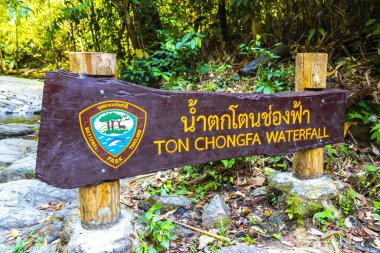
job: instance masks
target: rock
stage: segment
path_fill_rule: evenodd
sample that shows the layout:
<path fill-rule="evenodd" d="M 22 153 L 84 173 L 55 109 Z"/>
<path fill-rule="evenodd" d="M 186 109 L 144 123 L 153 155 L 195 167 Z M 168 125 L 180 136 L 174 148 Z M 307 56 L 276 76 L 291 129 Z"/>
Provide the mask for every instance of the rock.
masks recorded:
<path fill-rule="evenodd" d="M 146 200 L 142 202 L 144 202 L 148 204 L 146 205 L 143 203 L 140 206 L 145 210 L 149 209 L 152 205 L 157 204 L 161 204 L 162 206 L 161 212 L 166 212 L 174 209 L 182 207 L 188 209 L 190 209 L 192 203 L 190 199 L 184 196 L 158 196 L 152 195 Z"/>
<path fill-rule="evenodd" d="M 2 139 L 12 137 L 22 136 L 30 134 L 32 134 L 34 131 L 39 125 L 37 124 L 23 124 L 15 123 L 11 123 L 9 124 L 0 124 L 0 139 Z"/>
<path fill-rule="evenodd" d="M 186 228 L 180 225 L 176 225 L 176 227 L 170 232 L 180 238 L 188 238 L 194 236 L 195 234 L 199 234 L 194 231 Z"/>
<path fill-rule="evenodd" d="M 42 96 L 43 88 L 43 82 L 36 80 L 27 79 L 4 76 L 0 76 L 0 113 L 26 114 L 27 113 L 36 113 L 41 111 Z"/>
<path fill-rule="evenodd" d="M 312 216 L 316 212 L 323 209 L 323 202 L 337 198 L 339 191 L 343 188 L 343 184 L 339 182 L 335 182 L 327 176 L 323 176 L 319 178 L 304 180 L 300 180 L 293 176 L 292 172 L 283 172 L 281 173 L 274 173 L 268 176 L 268 186 L 267 192 L 269 196 L 268 199 L 277 201 L 271 203 L 275 205 L 275 207 L 284 209 L 287 208 L 287 201 L 291 198 L 297 202 L 296 204 L 302 204 L 302 208 L 298 208 L 304 217 Z"/>
<path fill-rule="evenodd" d="M 21 233 L 23 234 L 20 233 L 19 237 L 25 238 L 24 241 L 30 240 L 29 236 L 32 235 L 36 236 L 37 235 L 45 239 L 46 239 L 47 243 L 49 244 L 55 241 L 60 238 L 61 231 L 63 230 L 64 226 L 64 221 L 63 219 L 59 219 L 53 215 L 50 218 L 45 220 L 39 224 L 33 226 L 26 229 Z"/>
<path fill-rule="evenodd" d="M 0 183 L 3 183 L 15 180 L 25 179 L 29 179 L 34 177 L 34 173 L 36 160 L 36 156 L 37 142 L 31 140 L 17 139 L 4 139 L 0 141 Z"/>
<path fill-rule="evenodd" d="M 34 178 L 35 173 L 36 157 L 36 153 L 34 152 L 29 154 L 28 154 L 20 159 L 11 164 L 10 166 L 0 170 L 0 183 L 3 183 L 16 180 L 25 179 L 29 179 Z"/>
<path fill-rule="evenodd" d="M 217 253 L 290 253 L 297 252 L 302 253 L 311 252 L 320 252 L 318 251 L 313 251 L 313 249 L 311 249 L 312 251 L 308 248 L 302 249 L 304 248 L 293 248 L 290 250 L 283 249 L 279 248 L 260 248 L 252 246 L 242 245 L 235 245 L 233 246 L 225 247 L 217 251 Z"/>
<path fill-rule="evenodd" d="M 21 158 L 26 154 L 31 152 L 35 152 L 37 148 L 37 142 L 32 140 L 18 139 L 4 139 L 0 140 L 0 166 L 8 166 L 12 164 L 14 162 Z"/>
<path fill-rule="evenodd" d="M 202 214 L 202 224 L 204 228 L 209 228 L 207 229 L 216 228 L 222 224 L 224 227 L 228 226 L 232 222 L 230 218 L 230 211 L 228 207 L 225 203 L 223 199 L 220 195 L 215 195 L 211 200 L 205 207 Z"/>
<path fill-rule="evenodd" d="M 59 246 L 58 244 L 57 252 L 64 253 L 103 253 L 126 252 L 124 253 L 134 252 L 138 246 L 139 242 L 137 231 L 140 228 L 135 225 L 135 220 L 132 213 L 122 208 L 121 217 L 118 223 L 109 228 L 100 230 L 90 230 L 84 229 L 81 225 L 79 217 L 74 217 L 68 221 L 61 235 Z"/>
<path fill-rule="evenodd" d="M 201 235 L 199 238 L 199 244 L 197 248 L 199 250 L 200 250 L 204 249 L 207 245 L 208 244 L 215 241 L 215 239 L 216 238 L 205 235 Z"/>
<path fill-rule="evenodd" d="M 31 180 L 19 180 L 0 184 L 0 229 L 5 229 L 29 227 L 38 224 L 41 219 L 52 213 L 46 210 L 39 210 L 36 208 L 49 202 L 53 203 L 60 202 L 68 202 L 77 200 L 77 190 L 67 190 L 55 188 L 32 178 Z M 69 205 L 64 207 L 59 211 L 56 214 L 67 212 L 68 209 L 72 209 L 76 205 Z"/>
<path fill-rule="evenodd" d="M 56 249 L 57 245 L 52 245 L 46 244 L 48 245 L 44 245 L 39 248 L 35 247 L 34 247 L 29 251 L 27 252 L 32 253 L 55 253 L 56 251 Z"/>
<path fill-rule="evenodd" d="M 219 253 L 267 253 L 267 251 L 266 249 L 258 248 L 253 246 L 241 245 L 233 245 L 235 246 L 231 246 L 223 248 L 217 251 Z"/>
<path fill-rule="evenodd" d="M 251 197 L 255 197 L 259 196 L 266 195 L 266 191 L 267 187 L 266 186 L 262 186 L 264 187 L 255 188 L 250 194 Z"/>

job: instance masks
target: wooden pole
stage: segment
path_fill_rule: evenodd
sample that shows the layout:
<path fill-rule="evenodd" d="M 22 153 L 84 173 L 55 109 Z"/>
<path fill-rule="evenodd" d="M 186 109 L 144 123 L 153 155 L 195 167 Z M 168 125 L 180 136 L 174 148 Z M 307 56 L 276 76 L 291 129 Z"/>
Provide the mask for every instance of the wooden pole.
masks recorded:
<path fill-rule="evenodd" d="M 80 187 L 79 191 L 80 213 L 82 226 L 87 229 L 99 229 L 109 227 L 118 221 L 120 214 L 120 188 L 119 179 L 98 184 L 100 185 Z M 95 53 L 69 52 L 70 72 L 81 74 L 104 76 L 112 76 L 116 77 L 116 55 L 107 53 Z"/>
<path fill-rule="evenodd" d="M 325 53 L 299 53 L 296 57 L 295 84 L 295 91 L 314 90 L 326 89 L 326 83 L 327 63 L 328 55 Z M 302 179 L 307 179 L 319 177 L 323 175 L 323 148 L 317 148 L 296 152 L 293 156 L 293 170 L 296 177 Z"/>

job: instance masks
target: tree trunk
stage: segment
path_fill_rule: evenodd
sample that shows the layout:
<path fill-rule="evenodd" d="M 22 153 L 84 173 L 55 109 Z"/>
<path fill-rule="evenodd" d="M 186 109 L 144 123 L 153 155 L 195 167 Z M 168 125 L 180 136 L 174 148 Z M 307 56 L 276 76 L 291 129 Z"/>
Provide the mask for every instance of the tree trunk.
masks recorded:
<path fill-rule="evenodd" d="M 16 21 L 16 62 L 15 60 L 16 64 L 16 72 L 18 75 L 19 71 L 19 30 L 18 32 L 19 26 L 19 19 L 17 16 Z"/>
<path fill-rule="evenodd" d="M 218 5 L 218 12 L 219 24 L 222 37 L 223 41 L 225 42 L 228 47 L 230 43 L 230 38 L 228 28 L 227 18 L 226 11 L 226 4 L 225 0 L 219 0 Z"/>
<path fill-rule="evenodd" d="M 132 22 L 131 17 L 129 12 L 130 8 L 130 4 L 129 0 L 120 0 L 115 4 L 117 7 L 117 9 L 119 16 L 123 21 L 123 26 L 127 28 L 127 33 L 130 40 L 134 49 L 140 49 L 142 48 L 140 43 L 139 43 L 137 35 L 136 30 L 133 23 Z"/>
<path fill-rule="evenodd" d="M 96 23 L 99 21 L 97 21 L 95 9 L 93 1 L 90 1 L 90 8 L 91 12 L 90 21 L 90 25 L 91 33 L 93 38 L 94 48 L 96 52 L 100 52 L 101 51 L 99 42 L 98 38 L 99 30 L 99 25 Z"/>
<path fill-rule="evenodd" d="M 154 0 L 143 0 L 133 8 L 134 12 L 133 12 L 135 20 L 135 24 L 138 30 L 140 40 L 143 48 L 147 48 L 158 49 L 158 39 L 157 30 L 162 30 L 162 26 L 156 4 Z"/>

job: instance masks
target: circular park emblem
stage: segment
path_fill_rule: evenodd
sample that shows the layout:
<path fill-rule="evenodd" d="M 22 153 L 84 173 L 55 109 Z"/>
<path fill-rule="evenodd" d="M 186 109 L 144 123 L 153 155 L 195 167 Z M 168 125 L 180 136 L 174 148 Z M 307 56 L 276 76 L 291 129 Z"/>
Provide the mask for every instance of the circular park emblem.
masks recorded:
<path fill-rule="evenodd" d="M 117 100 L 110 100 L 95 104 L 83 110 L 79 114 L 79 121 L 83 136 L 92 152 L 106 164 L 116 169 L 126 162 L 138 147 L 144 133 L 146 122 L 146 111 L 139 107 L 131 103 Z"/>

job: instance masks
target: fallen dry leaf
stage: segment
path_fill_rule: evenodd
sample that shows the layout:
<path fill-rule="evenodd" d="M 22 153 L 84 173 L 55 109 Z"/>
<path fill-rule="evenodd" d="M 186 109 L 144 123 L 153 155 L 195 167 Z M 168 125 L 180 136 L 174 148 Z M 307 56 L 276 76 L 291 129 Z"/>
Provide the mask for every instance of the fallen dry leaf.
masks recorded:
<path fill-rule="evenodd" d="M 201 208 L 206 204 L 206 200 L 200 200 L 196 205 L 195 207 L 197 208 Z"/>
<path fill-rule="evenodd" d="M 379 234 L 375 232 L 368 228 L 364 227 L 363 228 L 363 229 L 368 235 L 373 236 L 379 236 Z"/>
<path fill-rule="evenodd" d="M 374 246 L 375 248 L 380 249 L 380 239 L 378 238 L 374 238 Z"/>
<path fill-rule="evenodd" d="M 350 222 L 350 217 L 347 217 L 345 220 L 345 224 L 346 228 L 350 229 L 351 227 L 352 229 L 353 225 L 351 221 Z"/>
<path fill-rule="evenodd" d="M 250 178 L 248 179 L 249 183 L 253 186 L 261 186 L 265 183 L 266 179 L 265 177 L 256 177 L 254 178 Z"/>
<path fill-rule="evenodd" d="M 159 220 L 167 219 L 168 217 L 177 211 L 177 209 L 172 209 L 174 210 L 171 210 L 162 215 L 159 216 L 158 219 Z"/>
<path fill-rule="evenodd" d="M 324 233 L 314 228 L 310 228 L 308 231 L 308 233 L 312 234 L 313 235 L 323 236 L 324 234 Z"/>
<path fill-rule="evenodd" d="M 357 242 L 362 242 L 363 240 L 364 239 L 354 236 L 353 235 L 352 240 L 353 240 Z"/>
<path fill-rule="evenodd" d="M 14 238 L 18 237 L 19 233 L 20 232 L 16 229 L 12 229 L 11 233 L 13 238 Z"/>
<path fill-rule="evenodd" d="M 339 231 L 331 230 L 327 232 L 322 235 L 321 238 L 323 240 L 327 239 L 332 236 L 336 234 L 341 234 L 343 237 L 343 233 Z"/>
<path fill-rule="evenodd" d="M 48 202 L 48 203 L 41 205 L 36 208 L 39 210 L 46 210 L 50 212 L 54 212 L 60 210 L 64 205 L 64 203 L 62 202 Z"/>
<path fill-rule="evenodd" d="M 251 210 L 249 208 L 245 207 L 240 211 L 240 214 L 246 214 L 251 212 Z"/>
<path fill-rule="evenodd" d="M 209 236 L 203 235 L 199 237 L 199 244 L 198 249 L 200 250 L 204 249 L 207 245 L 209 243 L 214 241 L 216 239 L 214 238 Z"/>
<path fill-rule="evenodd" d="M 264 215 L 267 217 L 271 216 L 273 212 L 273 211 L 269 209 L 265 209 L 264 211 Z"/>
<path fill-rule="evenodd" d="M 133 207 L 136 205 L 130 200 L 132 199 L 126 198 L 122 196 L 120 200 L 121 203 L 129 207 Z"/>

